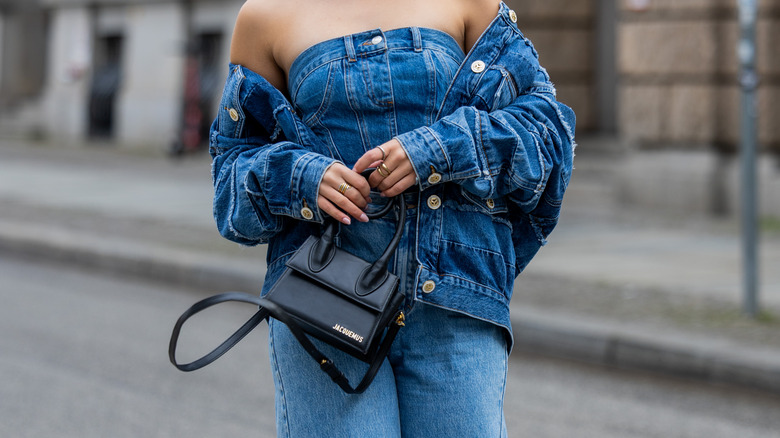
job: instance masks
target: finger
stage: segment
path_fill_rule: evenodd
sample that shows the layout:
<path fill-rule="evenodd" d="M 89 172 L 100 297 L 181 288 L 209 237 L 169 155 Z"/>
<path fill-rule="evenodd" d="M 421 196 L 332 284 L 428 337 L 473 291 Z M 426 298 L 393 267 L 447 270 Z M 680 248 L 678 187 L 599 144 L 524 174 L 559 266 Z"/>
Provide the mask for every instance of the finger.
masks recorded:
<path fill-rule="evenodd" d="M 335 190 L 345 197 L 355 205 L 363 212 L 367 206 L 370 202 L 370 196 L 361 194 L 363 193 L 355 187 L 348 185 L 345 191 L 341 186 Z M 368 183 L 365 179 L 361 178 L 363 186 L 368 187 Z"/>
<path fill-rule="evenodd" d="M 390 161 L 385 161 L 380 163 L 373 172 L 369 176 L 369 183 L 371 187 L 379 187 L 387 178 L 391 178 L 396 166 Z"/>
<path fill-rule="evenodd" d="M 377 148 L 374 148 L 369 150 L 361 156 L 355 164 L 352 170 L 359 174 L 365 170 L 370 167 L 375 163 L 381 161 L 383 157 L 382 151 Z"/>
<path fill-rule="evenodd" d="M 340 193 L 338 190 L 331 187 L 326 187 L 321 190 L 321 195 L 343 212 L 353 217 L 362 222 L 367 222 L 368 218 L 361 208 L 357 206 L 354 202 L 346 196 Z M 360 201 L 365 201 L 362 197 Z M 341 220 L 344 222 L 342 217 Z"/>
<path fill-rule="evenodd" d="M 366 199 L 370 200 L 370 192 L 371 188 L 367 180 L 360 174 L 350 170 L 346 170 L 343 176 L 344 177 L 344 181 L 351 185 L 355 192 L 361 196 L 365 201 Z M 350 199 L 356 199 L 355 197 Z M 360 207 L 366 207 L 364 205 Z"/>
<path fill-rule="evenodd" d="M 382 191 L 382 195 L 386 197 L 393 197 L 398 195 L 402 193 L 412 186 L 416 184 L 416 176 L 413 174 L 407 174 L 407 175 L 391 187 L 384 191 Z"/>
<path fill-rule="evenodd" d="M 333 187 L 337 189 L 344 181 L 361 194 L 362 200 L 357 197 L 349 197 L 353 200 L 363 209 L 370 201 L 370 192 L 371 188 L 366 180 L 361 174 L 357 173 L 338 163 L 329 168 L 326 172 L 323 178 L 322 185 Z"/>
<path fill-rule="evenodd" d="M 391 169 L 391 174 L 381 180 L 376 187 L 381 191 L 385 191 L 396 184 L 410 174 L 415 174 L 411 165 L 408 161 L 404 161 L 395 168 L 391 167 L 389 164 L 387 168 Z"/>
<path fill-rule="evenodd" d="M 351 180 L 354 173 L 342 165 L 337 163 L 330 167 L 325 173 L 322 179 L 319 190 L 319 195 L 325 195 L 327 190 L 330 188 L 335 190 L 340 193 L 342 184 L 347 184 L 351 191 L 352 184 L 347 179 Z M 357 198 L 354 198 L 361 208 L 365 208 L 365 205 L 359 205 L 363 202 Z M 333 201 L 333 195 L 325 197 Z M 356 184 L 363 184 L 358 180 L 353 182 Z M 366 197 L 362 197 L 364 201 Z M 346 193 L 348 189 L 343 192 Z"/>
<path fill-rule="evenodd" d="M 338 221 L 344 223 L 348 225 L 352 223 L 349 217 L 336 207 L 328 200 L 322 196 L 318 196 L 318 205 L 321 211 L 324 212 Z"/>

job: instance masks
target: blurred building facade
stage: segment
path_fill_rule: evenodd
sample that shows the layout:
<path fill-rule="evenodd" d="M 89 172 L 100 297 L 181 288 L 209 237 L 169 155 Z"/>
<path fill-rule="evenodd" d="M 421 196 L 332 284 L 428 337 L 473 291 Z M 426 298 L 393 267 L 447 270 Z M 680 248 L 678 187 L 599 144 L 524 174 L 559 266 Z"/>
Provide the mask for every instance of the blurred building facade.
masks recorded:
<path fill-rule="evenodd" d="M 215 114 L 227 67 L 230 38 L 236 15 L 243 2 L 238 0 L 6 0 L 10 5 L 2 9 L 0 55 L 4 74 L 8 69 L 17 75 L 0 79 L 4 98 L 0 99 L 2 127 L 24 135 L 24 131 L 33 132 L 55 142 L 78 143 L 91 140 L 131 147 L 168 148 L 175 144 L 186 147 L 196 147 L 205 141 L 203 133 Z M 43 74 L 30 79 L 27 64 L 37 64 Z M 34 35 L 46 35 L 43 44 L 24 42 Z M 22 22 L 34 22 L 36 26 L 23 26 Z"/>
<path fill-rule="evenodd" d="M 738 17 L 736 0 L 505 0 L 518 14 L 520 28 L 533 40 L 558 89 L 559 98 L 576 109 L 579 137 L 592 139 L 577 154 L 603 153 L 616 163 L 620 194 L 624 200 L 657 207 L 686 208 L 701 212 L 733 213 L 736 209 L 740 112 L 737 58 Z M 0 130 L 35 133 L 67 143 L 93 139 L 128 146 L 168 148 L 177 143 L 185 147 L 202 141 L 202 131 L 213 116 L 225 74 L 232 26 L 243 0 L 0 0 Z M 780 0 L 760 0 L 758 34 L 762 209 L 780 217 L 780 185 L 780 124 L 773 119 L 780 108 L 780 44 Z"/>
<path fill-rule="evenodd" d="M 577 153 L 582 156 L 598 148 L 616 167 L 615 188 L 622 201 L 666 210 L 733 215 L 739 211 L 739 185 L 740 104 L 739 65 L 736 52 L 739 32 L 737 0 L 519 0 L 511 3 L 520 11 L 520 27 L 534 42 L 559 91 L 559 98 L 574 107 L 578 117 L 578 135 L 591 138 Z M 759 136 L 761 156 L 759 167 L 759 201 L 763 215 L 780 216 L 780 125 L 777 114 L 780 109 L 780 38 L 780 0 L 759 0 L 757 47 L 759 81 Z"/>

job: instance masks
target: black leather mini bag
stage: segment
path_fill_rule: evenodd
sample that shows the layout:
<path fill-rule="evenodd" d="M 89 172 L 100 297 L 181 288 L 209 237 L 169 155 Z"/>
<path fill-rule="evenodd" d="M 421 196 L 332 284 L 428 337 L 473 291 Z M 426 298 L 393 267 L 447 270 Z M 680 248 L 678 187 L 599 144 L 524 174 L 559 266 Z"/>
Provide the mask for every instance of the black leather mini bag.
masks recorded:
<path fill-rule="evenodd" d="M 270 316 L 286 324 L 303 347 L 319 364 L 322 370 L 347 393 L 362 393 L 372 382 L 389 350 L 396 335 L 404 323 L 404 315 L 400 308 L 403 301 L 403 294 L 398 290 L 399 278 L 387 270 L 387 265 L 401 238 L 407 208 L 402 196 L 397 196 L 380 211 L 368 216 L 373 219 L 383 216 L 395 207 L 398 211 L 398 220 L 394 236 L 382 255 L 374 262 L 367 261 L 337 247 L 335 243 L 336 222 L 329 219 L 321 236 L 310 236 L 287 262 L 286 269 L 278 281 L 264 297 L 238 292 L 228 292 L 207 298 L 196 303 L 180 316 L 174 327 L 169 346 L 169 359 L 181 371 L 192 371 L 208 365 L 229 350 L 263 320 Z M 193 315 L 214 305 L 225 301 L 237 301 L 259 305 L 259 311 L 232 335 L 208 354 L 195 361 L 184 364 L 178 363 L 175 356 L 177 343 L 182 324 Z M 369 368 L 357 387 L 353 387 L 332 361 L 319 351 L 306 335 L 317 338 L 369 364 Z"/>

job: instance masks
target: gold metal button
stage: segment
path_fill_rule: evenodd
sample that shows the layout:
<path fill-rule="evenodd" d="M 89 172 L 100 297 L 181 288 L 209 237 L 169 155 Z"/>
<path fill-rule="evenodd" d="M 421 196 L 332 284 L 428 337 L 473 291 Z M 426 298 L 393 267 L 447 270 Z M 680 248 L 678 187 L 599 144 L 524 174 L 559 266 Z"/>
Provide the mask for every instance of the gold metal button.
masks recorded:
<path fill-rule="evenodd" d="M 440 182 L 442 178 L 441 174 L 437 173 L 432 173 L 428 178 L 428 183 L 431 184 L 436 184 Z"/>
<path fill-rule="evenodd" d="M 424 293 L 429 293 L 433 292 L 436 286 L 435 282 L 429 280 L 423 283 L 422 289 Z"/>
<path fill-rule="evenodd" d="M 478 61 L 474 61 L 471 65 L 471 70 L 475 73 L 480 73 L 484 71 L 486 66 L 485 62 L 480 60 L 476 60 Z"/>
<path fill-rule="evenodd" d="M 441 200 L 437 195 L 433 195 L 428 198 L 427 203 L 428 207 L 433 210 L 436 210 L 441 207 Z"/>
<path fill-rule="evenodd" d="M 237 122 L 239 119 L 239 115 L 238 111 L 234 108 L 230 108 L 228 112 L 229 112 L 230 118 L 235 122 Z"/>
<path fill-rule="evenodd" d="M 487 199 L 486 201 L 486 205 L 487 205 L 489 209 L 493 209 L 495 207 L 495 203 L 493 199 Z"/>
<path fill-rule="evenodd" d="M 512 22 L 515 23 L 517 22 L 517 15 L 514 10 L 510 10 L 509 13 L 509 17 Z"/>
<path fill-rule="evenodd" d="M 301 209 L 301 214 L 304 219 L 308 220 L 312 220 L 314 216 L 313 212 L 310 208 L 306 207 L 305 207 Z"/>

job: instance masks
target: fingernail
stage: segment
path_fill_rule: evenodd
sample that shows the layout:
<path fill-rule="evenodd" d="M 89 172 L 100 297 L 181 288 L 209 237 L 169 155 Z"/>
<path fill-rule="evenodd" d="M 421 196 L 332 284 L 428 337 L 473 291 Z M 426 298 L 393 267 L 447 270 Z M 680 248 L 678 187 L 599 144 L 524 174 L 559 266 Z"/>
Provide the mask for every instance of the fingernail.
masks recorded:
<path fill-rule="evenodd" d="M 370 220 L 364 212 L 362 215 L 361 213 L 360 220 L 363 222 L 367 222 Z"/>
<path fill-rule="evenodd" d="M 349 217 L 344 217 L 342 220 L 343 223 L 347 225 L 350 225 L 351 223 L 351 221 Z"/>

